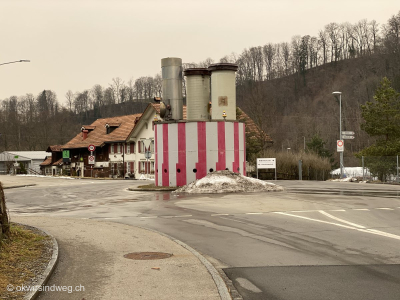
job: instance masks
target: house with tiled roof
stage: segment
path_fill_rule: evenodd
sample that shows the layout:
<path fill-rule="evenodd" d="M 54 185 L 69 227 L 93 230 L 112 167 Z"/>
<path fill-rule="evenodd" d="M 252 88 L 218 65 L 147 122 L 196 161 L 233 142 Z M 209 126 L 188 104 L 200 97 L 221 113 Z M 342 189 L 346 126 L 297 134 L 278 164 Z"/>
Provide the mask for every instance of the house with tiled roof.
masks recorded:
<path fill-rule="evenodd" d="M 80 133 L 63 146 L 62 144 L 64 169 L 72 175 L 83 177 L 122 177 L 130 175 L 132 173 L 129 167 L 133 165 L 135 161 L 136 146 L 134 142 L 128 142 L 127 139 L 139 120 L 142 114 L 135 114 L 123 116 L 99 119 L 88 125 L 82 125 Z M 94 146 L 95 150 L 91 153 L 87 147 Z"/>
<path fill-rule="evenodd" d="M 45 175 L 62 175 L 63 169 L 62 152 L 62 148 L 61 150 L 62 145 L 52 145 L 47 148 L 46 152 L 51 153 L 51 156 L 46 157 L 42 163 L 40 165 L 40 169 L 42 174 Z"/>
<path fill-rule="evenodd" d="M 53 154 L 52 160 L 46 160 L 41 164 L 46 164 L 53 169 L 58 168 L 55 174 L 60 174 L 63 172 L 72 175 L 84 177 L 130 177 L 139 178 L 143 177 L 154 178 L 154 121 L 160 120 L 160 103 L 149 103 L 143 113 L 116 117 L 99 119 L 88 125 L 83 125 L 80 132 L 66 144 L 61 146 L 50 146 L 49 148 Z M 265 140 L 272 143 L 271 138 L 259 129 L 253 121 L 244 112 L 240 110 L 238 120 L 246 123 L 246 127 L 256 136 L 261 134 Z M 96 148 L 92 155 L 88 149 L 91 144 Z M 183 119 L 186 119 L 186 105 L 183 108 Z"/>

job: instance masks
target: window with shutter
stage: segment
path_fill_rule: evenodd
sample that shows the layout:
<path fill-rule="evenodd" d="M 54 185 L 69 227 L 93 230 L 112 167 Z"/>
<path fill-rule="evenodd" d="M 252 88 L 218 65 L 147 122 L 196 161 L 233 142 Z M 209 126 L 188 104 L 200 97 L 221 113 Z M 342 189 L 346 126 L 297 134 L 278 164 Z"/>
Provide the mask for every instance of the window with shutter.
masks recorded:
<path fill-rule="evenodd" d="M 130 151 L 131 153 L 135 153 L 135 143 L 134 142 L 130 144 Z"/>
<path fill-rule="evenodd" d="M 118 148 L 117 144 L 114 144 L 114 152 L 112 153 L 118 153 L 117 150 L 118 152 Z"/>
<path fill-rule="evenodd" d="M 110 147 L 110 153 L 113 154 L 114 154 L 114 144 L 111 144 Z"/>

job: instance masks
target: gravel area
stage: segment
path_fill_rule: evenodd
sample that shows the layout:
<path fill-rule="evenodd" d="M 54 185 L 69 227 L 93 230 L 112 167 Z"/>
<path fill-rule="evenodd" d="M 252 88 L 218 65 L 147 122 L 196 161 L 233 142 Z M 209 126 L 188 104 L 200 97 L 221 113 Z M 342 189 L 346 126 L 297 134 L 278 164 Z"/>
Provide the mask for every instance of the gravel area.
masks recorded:
<path fill-rule="evenodd" d="M 217 171 L 209 174 L 201 179 L 195 181 L 174 191 L 173 193 L 224 193 L 247 192 L 260 192 L 283 191 L 283 187 L 272 183 L 244 176 L 230 171 Z"/>
<path fill-rule="evenodd" d="M 46 237 L 42 242 L 42 251 L 41 256 L 37 260 L 31 261 L 27 263 L 27 267 L 36 275 L 32 278 L 24 284 L 26 285 L 33 286 L 37 284 L 41 278 L 50 261 L 52 257 L 53 251 L 53 243 L 51 238 L 45 233 L 37 228 L 22 224 L 18 224 L 25 228 L 38 235 Z"/>

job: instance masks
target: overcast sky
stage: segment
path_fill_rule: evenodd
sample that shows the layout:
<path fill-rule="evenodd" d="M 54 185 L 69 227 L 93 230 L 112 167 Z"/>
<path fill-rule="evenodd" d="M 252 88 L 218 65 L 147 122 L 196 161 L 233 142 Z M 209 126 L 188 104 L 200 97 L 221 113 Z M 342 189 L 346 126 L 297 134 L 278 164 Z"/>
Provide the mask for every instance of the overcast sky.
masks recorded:
<path fill-rule="evenodd" d="M 92 88 L 96 83 L 107 87 L 114 77 L 120 77 L 124 82 L 143 76 L 153 76 L 160 71 L 161 57 L 181 57 L 184 62 L 200 62 L 209 57 L 217 61 L 222 57 L 233 52 L 240 54 L 244 48 L 263 45 L 267 43 L 289 42 L 294 35 L 317 35 L 318 31 L 331 22 L 347 22 L 354 23 L 362 19 L 375 20 L 380 24 L 386 23 L 389 18 L 400 11 L 400 0 L 394 0 L 240 0 L 94 0 L 62 0 L 0 0 L 0 63 L 29 58 L 30 63 L 18 63 L 0 66 L 0 100 L 14 95 L 19 96 L 29 93 L 36 95 L 43 90 L 48 89 L 55 91 L 59 100 L 64 103 L 66 93 L 69 89 L 75 92 Z"/>

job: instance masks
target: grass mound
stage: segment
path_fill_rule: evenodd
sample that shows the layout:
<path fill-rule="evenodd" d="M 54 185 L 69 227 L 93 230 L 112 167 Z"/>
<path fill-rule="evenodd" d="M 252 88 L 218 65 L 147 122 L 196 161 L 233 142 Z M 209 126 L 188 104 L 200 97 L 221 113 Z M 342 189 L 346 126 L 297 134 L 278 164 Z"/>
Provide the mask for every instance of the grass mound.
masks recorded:
<path fill-rule="evenodd" d="M 0 247 L 0 299 L 21 299 L 24 293 L 15 291 L 7 291 L 7 286 L 10 284 L 15 287 L 30 284 L 38 271 L 42 271 L 44 263 L 49 260 L 52 254 L 48 252 L 48 244 L 51 240 L 48 236 L 44 236 L 20 225 L 15 224 L 11 224 L 9 236 L 1 242 Z"/>

